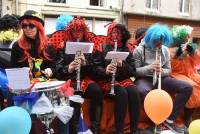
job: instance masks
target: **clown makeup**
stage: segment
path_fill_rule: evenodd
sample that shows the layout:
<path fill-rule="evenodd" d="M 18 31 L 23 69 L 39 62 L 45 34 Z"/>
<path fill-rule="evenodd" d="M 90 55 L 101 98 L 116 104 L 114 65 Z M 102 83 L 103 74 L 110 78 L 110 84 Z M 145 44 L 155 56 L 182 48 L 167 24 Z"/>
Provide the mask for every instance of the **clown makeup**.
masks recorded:
<path fill-rule="evenodd" d="M 116 28 L 113 28 L 111 35 L 111 39 L 112 41 L 117 40 L 119 43 L 122 39 L 122 35 L 120 30 Z"/>
<path fill-rule="evenodd" d="M 76 40 L 82 41 L 84 38 L 84 31 L 81 29 L 72 29 L 71 32 L 73 41 L 78 41 Z"/>

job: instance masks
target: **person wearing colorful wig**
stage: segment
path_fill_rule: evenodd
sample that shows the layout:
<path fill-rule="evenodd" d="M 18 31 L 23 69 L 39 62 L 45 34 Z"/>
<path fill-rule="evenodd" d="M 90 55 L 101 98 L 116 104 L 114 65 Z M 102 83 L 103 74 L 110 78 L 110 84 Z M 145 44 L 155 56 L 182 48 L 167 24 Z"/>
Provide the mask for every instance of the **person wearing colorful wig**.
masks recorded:
<path fill-rule="evenodd" d="M 186 105 L 185 111 L 185 122 L 188 127 L 189 125 L 192 120 L 192 112 L 193 114 L 195 108 L 200 107 L 200 97 L 199 99 L 200 91 L 200 76 L 197 71 L 196 66 L 200 64 L 200 52 L 198 48 L 197 50 L 197 44 L 191 42 L 191 36 L 193 29 L 192 27 L 184 25 L 177 25 L 172 27 L 172 33 L 174 42 L 170 52 L 171 52 L 171 58 L 172 72 L 171 76 L 175 77 L 177 79 L 185 81 L 190 83 L 193 87 L 193 91 L 191 96 L 189 100 Z"/>
<path fill-rule="evenodd" d="M 140 96 L 138 91 L 130 78 L 130 77 L 134 76 L 134 60 L 133 60 L 131 51 L 129 50 L 127 46 L 127 42 L 130 37 L 130 33 L 129 32 L 124 25 L 115 23 L 111 23 L 108 29 L 107 35 L 107 39 L 106 44 L 103 44 L 101 49 L 97 51 L 94 55 L 94 78 L 101 86 L 105 95 L 114 100 L 115 107 L 114 108 L 114 114 L 115 124 L 116 134 L 123 134 L 125 118 L 127 107 L 128 107 L 129 114 L 130 118 L 130 124 L 131 134 L 135 134 L 138 130 L 138 124 L 140 108 Z M 106 54 L 110 51 L 114 51 L 115 41 L 117 41 L 117 51 L 125 52 L 129 52 L 129 55 L 125 61 L 119 60 L 118 59 L 117 64 L 113 63 L 112 64 L 110 60 L 105 59 Z M 116 73 L 114 91 L 115 94 L 114 97 L 109 95 L 109 93 L 111 89 L 111 83 L 112 75 L 116 69 L 117 69 Z"/>
<path fill-rule="evenodd" d="M 42 77 L 46 79 L 50 78 L 51 76 L 55 74 L 55 50 L 51 44 L 50 46 L 47 42 L 47 38 L 45 35 L 44 26 L 44 22 L 40 14 L 32 10 L 27 10 L 24 14 L 24 15 L 19 18 L 19 22 L 22 33 L 21 37 L 13 44 L 11 55 L 11 65 L 13 68 L 26 67 L 30 67 L 31 69 L 30 73 L 32 76 L 32 78 L 40 78 Z M 31 115 L 32 119 L 32 126 L 31 133 L 45 133 L 46 130 L 42 128 L 41 123 L 36 117 L 35 115 Z M 30 95 L 32 100 L 37 99 L 36 97 Z"/>
<path fill-rule="evenodd" d="M 145 98 L 146 94 L 151 90 L 155 88 L 157 88 L 153 83 L 153 76 L 154 72 L 161 73 L 162 80 L 161 81 L 161 88 L 166 91 L 176 93 L 173 104 L 173 109 L 171 114 L 165 122 L 163 123 L 165 127 L 175 132 L 182 133 L 183 130 L 174 125 L 174 121 L 179 113 L 184 107 L 190 96 L 192 92 L 192 86 L 186 82 L 178 80 L 172 77 L 170 77 L 171 70 L 170 59 L 170 55 L 168 47 L 171 44 L 172 40 L 172 35 L 170 31 L 167 26 L 158 23 L 153 25 L 148 29 L 144 38 L 144 42 L 139 45 L 135 50 L 133 53 L 133 56 L 135 60 L 136 74 L 137 75 L 135 83 L 142 97 Z M 156 55 L 161 56 L 161 64 L 160 61 L 156 60 Z M 158 54 L 156 54 L 156 49 L 158 50 Z"/>
<path fill-rule="evenodd" d="M 33 78 L 41 77 L 43 76 L 46 78 L 50 78 L 53 74 L 55 66 L 55 54 L 53 46 L 47 44 L 47 38 L 45 35 L 44 26 L 44 22 L 39 13 L 36 12 L 32 10 L 28 10 L 19 19 L 20 26 L 22 30 L 22 34 L 18 41 L 16 41 L 13 45 L 11 55 L 11 66 L 14 67 L 30 67 L 32 72 Z M 41 64 L 41 65 L 37 67 L 37 63 Z M 41 74 L 39 73 L 44 72 Z"/>
<path fill-rule="evenodd" d="M 103 95 L 101 90 L 97 83 L 90 79 L 89 80 L 89 76 L 91 73 L 92 67 L 92 63 L 91 54 L 81 54 L 81 71 L 80 73 L 82 86 L 85 81 L 87 86 L 81 87 L 82 91 L 83 89 L 83 94 L 80 94 L 85 98 L 90 99 L 90 113 L 91 129 L 94 134 L 99 134 L 100 132 L 100 128 L 101 114 Z M 65 51 L 65 47 L 59 51 L 60 55 L 56 69 L 58 73 L 57 74 L 57 78 L 61 80 L 66 80 L 70 79 L 72 80 L 72 84 L 71 85 L 76 88 L 76 71 L 79 65 L 78 64 L 77 60 L 75 59 L 75 55 L 71 54 L 66 54 Z M 75 18 L 67 25 L 66 30 L 66 41 L 70 41 L 77 42 L 77 41 L 84 42 L 89 42 L 87 35 L 89 31 L 84 19 L 79 16 Z M 78 129 L 80 113 L 81 104 L 76 102 L 70 101 L 70 105 L 75 108 L 74 109 L 74 113 L 69 123 L 69 133 L 72 134 L 76 134 L 78 133 Z M 80 95 L 79 93 L 75 91 L 75 94 L 79 94 Z"/>
<path fill-rule="evenodd" d="M 72 21 L 73 17 L 69 15 L 60 15 L 56 20 L 56 27 L 55 25 L 56 31 L 61 30 L 65 30 L 66 26 Z"/>

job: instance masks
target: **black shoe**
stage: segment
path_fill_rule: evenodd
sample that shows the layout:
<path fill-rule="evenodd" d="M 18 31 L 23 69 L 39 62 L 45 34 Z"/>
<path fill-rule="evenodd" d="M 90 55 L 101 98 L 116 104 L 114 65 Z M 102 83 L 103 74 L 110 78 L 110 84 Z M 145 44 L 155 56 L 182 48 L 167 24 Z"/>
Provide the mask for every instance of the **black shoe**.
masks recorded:
<path fill-rule="evenodd" d="M 173 124 L 175 123 L 169 123 L 165 121 L 163 124 L 165 127 L 169 129 L 176 134 L 184 134 L 184 128 L 186 127 L 178 127 Z"/>

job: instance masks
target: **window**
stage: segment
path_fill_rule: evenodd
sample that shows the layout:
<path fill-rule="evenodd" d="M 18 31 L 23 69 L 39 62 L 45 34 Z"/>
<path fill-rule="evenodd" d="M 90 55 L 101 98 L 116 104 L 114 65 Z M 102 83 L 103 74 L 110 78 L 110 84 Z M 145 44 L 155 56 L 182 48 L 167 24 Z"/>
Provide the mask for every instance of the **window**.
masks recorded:
<path fill-rule="evenodd" d="M 44 18 L 45 24 L 45 33 L 48 34 L 46 35 L 51 34 L 56 31 L 55 25 L 56 27 L 56 21 L 57 17 L 52 17 L 54 16 L 50 17 L 52 16 L 45 16 L 45 20 Z"/>
<path fill-rule="evenodd" d="M 189 13 L 189 0 L 180 0 L 180 11 L 179 9 L 180 13 Z"/>
<path fill-rule="evenodd" d="M 90 31 L 95 33 L 97 35 L 107 35 L 107 32 L 108 26 L 105 26 L 108 24 L 112 22 L 113 20 L 101 18 L 88 18 L 87 20 L 86 18 L 86 23 Z"/>
<path fill-rule="evenodd" d="M 66 0 L 48 0 L 48 2 L 57 3 L 66 3 Z"/>
<path fill-rule="evenodd" d="M 90 5 L 95 6 L 104 6 L 105 4 L 104 5 L 105 0 L 90 0 Z"/>
<path fill-rule="evenodd" d="M 146 0 L 146 8 L 156 10 L 158 10 L 158 0 Z"/>
<path fill-rule="evenodd" d="M 96 19 L 95 22 L 95 27 L 93 29 L 95 30 L 93 32 L 98 35 L 107 35 L 107 32 L 108 26 L 106 27 L 104 26 L 112 22 L 112 20 L 100 20 Z"/>

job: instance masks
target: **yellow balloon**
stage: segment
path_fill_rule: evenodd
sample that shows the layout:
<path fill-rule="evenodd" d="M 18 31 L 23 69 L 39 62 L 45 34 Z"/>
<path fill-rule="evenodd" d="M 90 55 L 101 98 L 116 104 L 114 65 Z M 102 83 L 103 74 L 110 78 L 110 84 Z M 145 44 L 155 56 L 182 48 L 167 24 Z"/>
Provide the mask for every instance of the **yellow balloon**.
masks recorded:
<path fill-rule="evenodd" d="M 195 120 L 190 123 L 189 128 L 189 134 L 200 134 L 200 119 L 196 120 Z"/>

